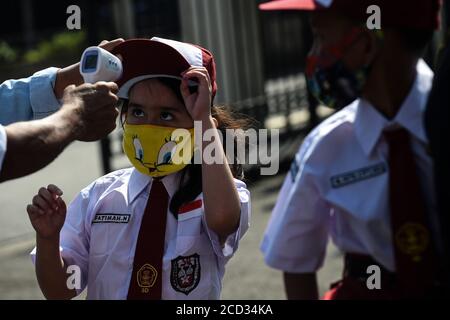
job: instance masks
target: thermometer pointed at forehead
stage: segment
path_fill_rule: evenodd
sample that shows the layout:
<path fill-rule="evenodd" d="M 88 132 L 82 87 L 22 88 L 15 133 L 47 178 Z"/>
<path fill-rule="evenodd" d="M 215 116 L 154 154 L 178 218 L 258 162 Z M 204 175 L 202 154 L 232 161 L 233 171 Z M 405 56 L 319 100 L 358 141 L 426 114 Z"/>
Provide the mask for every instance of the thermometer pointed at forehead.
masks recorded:
<path fill-rule="evenodd" d="M 84 79 L 84 83 L 94 83 L 100 81 L 112 82 L 117 80 L 121 77 L 123 68 L 121 60 L 116 56 L 101 48 L 96 46 L 93 46 L 88 48 L 83 52 L 80 63 L 80 72 Z"/>

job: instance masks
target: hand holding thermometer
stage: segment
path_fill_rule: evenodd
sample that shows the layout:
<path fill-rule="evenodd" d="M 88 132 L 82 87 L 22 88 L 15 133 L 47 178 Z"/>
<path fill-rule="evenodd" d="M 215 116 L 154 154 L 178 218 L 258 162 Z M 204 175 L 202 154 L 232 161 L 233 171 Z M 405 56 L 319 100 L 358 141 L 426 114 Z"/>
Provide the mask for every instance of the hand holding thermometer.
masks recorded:
<path fill-rule="evenodd" d="M 81 58 L 80 67 L 80 72 L 84 79 L 85 83 L 94 83 L 100 81 L 104 81 L 108 82 L 115 81 L 120 78 L 122 71 L 122 63 L 120 59 L 114 55 L 107 51 L 97 46 L 93 46 L 86 49 L 83 53 Z"/>

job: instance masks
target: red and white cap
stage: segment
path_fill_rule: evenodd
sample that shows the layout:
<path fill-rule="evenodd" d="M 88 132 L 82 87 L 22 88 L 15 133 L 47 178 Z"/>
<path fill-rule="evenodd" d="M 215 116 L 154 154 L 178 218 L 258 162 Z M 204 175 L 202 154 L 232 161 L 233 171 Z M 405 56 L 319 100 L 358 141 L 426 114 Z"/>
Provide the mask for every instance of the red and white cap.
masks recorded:
<path fill-rule="evenodd" d="M 217 91 L 215 61 L 212 54 L 207 50 L 199 46 L 182 42 L 155 37 L 148 39 L 132 39 L 124 42 L 115 47 L 112 53 L 121 56 L 123 68 L 122 76 L 116 82 L 119 87 L 118 97 L 123 98 L 128 98 L 129 91 L 134 84 L 149 78 L 164 77 L 179 79 L 181 80 L 181 74 L 192 66 L 197 67 L 205 67 L 208 71 L 212 87 L 212 97 L 213 99 Z"/>
<path fill-rule="evenodd" d="M 272 1 L 264 3 L 258 7 L 262 10 L 300 10 L 304 11 L 325 10 L 334 10 L 339 11 L 359 21 L 365 21 L 370 16 L 367 12 L 367 8 L 372 5 L 376 5 L 380 7 L 381 13 L 381 27 L 391 27 L 435 30 L 439 28 L 440 21 L 440 17 L 439 13 L 442 0 L 272 0 Z"/>

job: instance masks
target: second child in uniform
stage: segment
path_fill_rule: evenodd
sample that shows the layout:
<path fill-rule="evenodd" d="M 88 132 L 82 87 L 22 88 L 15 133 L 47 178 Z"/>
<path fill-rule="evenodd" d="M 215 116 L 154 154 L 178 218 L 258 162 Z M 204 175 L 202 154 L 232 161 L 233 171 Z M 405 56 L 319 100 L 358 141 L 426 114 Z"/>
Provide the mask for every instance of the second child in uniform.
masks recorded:
<path fill-rule="evenodd" d="M 236 251 L 240 239 L 249 227 L 250 195 L 244 183 L 242 167 L 237 164 L 228 165 L 218 133 L 230 127 L 239 128 L 243 120 L 236 120 L 225 109 L 211 106 L 216 90 L 214 57 L 205 49 L 189 44 L 159 38 L 127 40 L 113 51 L 123 59 L 124 73 L 118 81 L 120 97 L 126 99 L 122 108 L 122 118 L 124 131 L 123 146 L 125 153 L 134 167 L 116 171 L 98 179 L 80 192 L 67 209 L 61 197 L 62 191 L 53 185 L 41 189 L 27 209 L 31 222 L 37 233 L 36 247 L 32 254 L 40 287 L 46 298 L 67 299 L 78 295 L 87 287 L 87 299 L 220 299 L 225 264 Z M 220 163 L 188 164 L 175 157 L 191 160 L 194 154 L 194 121 L 201 122 L 203 132 L 213 128 L 213 143 Z M 71 290 L 67 285 L 67 268 L 72 265 L 78 266 L 81 271 L 81 286 Z M 196 151 L 204 151 L 207 144 L 203 143 Z"/>
<path fill-rule="evenodd" d="M 329 238 L 343 255 L 343 270 L 340 280 L 334 282 L 322 298 L 329 300 L 360 299 L 420 299 L 440 296 L 442 291 L 439 272 L 441 248 L 432 178 L 433 166 L 428 151 L 428 143 L 423 126 L 423 115 L 433 80 L 433 73 L 421 56 L 438 25 L 440 0 L 393 1 L 389 0 L 335 0 L 331 1 L 307 0 L 283 0 L 268 2 L 261 9 L 310 11 L 310 23 L 314 40 L 307 59 L 306 78 L 311 91 L 322 104 L 340 110 L 313 129 L 304 140 L 281 189 L 261 246 L 267 265 L 283 271 L 286 292 L 289 299 L 317 299 L 319 295 L 317 272 L 324 265 Z M 374 30 L 367 25 L 367 7 L 377 4 L 381 9 L 382 30 Z"/>

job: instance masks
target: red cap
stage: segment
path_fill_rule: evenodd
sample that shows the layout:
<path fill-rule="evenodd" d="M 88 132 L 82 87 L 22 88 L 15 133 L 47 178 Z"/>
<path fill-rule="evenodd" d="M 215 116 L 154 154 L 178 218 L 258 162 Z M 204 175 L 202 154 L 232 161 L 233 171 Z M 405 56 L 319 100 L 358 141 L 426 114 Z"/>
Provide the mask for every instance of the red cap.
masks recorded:
<path fill-rule="evenodd" d="M 112 53 L 116 55 L 121 54 L 123 69 L 122 76 L 116 82 L 119 87 L 119 91 L 118 96 L 122 98 L 128 98 L 128 94 L 131 87 L 138 82 L 146 79 L 158 77 L 165 77 L 181 79 L 181 73 L 185 71 L 192 66 L 203 67 L 207 69 L 211 80 L 212 90 L 212 100 L 217 92 L 215 61 L 212 54 L 207 50 L 201 47 L 194 45 L 177 41 L 154 37 L 151 39 L 136 39 L 128 40 L 115 47 Z"/>
<path fill-rule="evenodd" d="M 380 7 L 381 15 L 381 27 L 424 29 L 434 30 L 439 28 L 440 20 L 439 12 L 441 5 L 441 0 L 275 0 L 259 5 L 260 10 L 302 10 L 306 11 L 323 10 L 334 10 L 338 11 L 360 21 L 366 21 L 370 15 L 367 11 L 367 8 L 372 5 L 376 5 Z"/>

